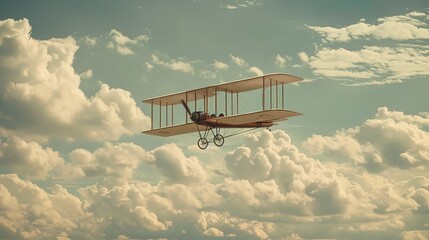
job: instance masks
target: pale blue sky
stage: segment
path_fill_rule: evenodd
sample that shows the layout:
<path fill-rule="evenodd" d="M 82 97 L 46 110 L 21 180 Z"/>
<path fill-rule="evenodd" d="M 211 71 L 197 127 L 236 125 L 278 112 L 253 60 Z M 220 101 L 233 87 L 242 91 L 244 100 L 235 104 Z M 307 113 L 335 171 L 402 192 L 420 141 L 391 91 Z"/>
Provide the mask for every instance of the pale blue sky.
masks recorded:
<path fill-rule="evenodd" d="M 243 239 L 429 239 L 429 104 L 429 27 L 429 1 L 283 1 L 267 0 L 125 1 L 0 1 L 0 193 L 0 220 L 0 238 L 12 239 L 68 237 L 74 239 L 194 239 L 223 237 Z M 205 151 L 197 150 L 195 134 L 164 138 L 141 134 L 149 125 L 150 107 L 140 102 L 148 98 L 255 76 L 260 72 L 266 74 L 280 72 L 302 77 L 305 81 L 285 87 L 287 108 L 304 114 L 273 127 L 273 132 L 260 131 L 227 139 L 222 149 L 211 146 Z M 40 203 L 30 203 L 31 190 L 36 192 Z M 44 216 L 34 209 L 53 209 Z"/>

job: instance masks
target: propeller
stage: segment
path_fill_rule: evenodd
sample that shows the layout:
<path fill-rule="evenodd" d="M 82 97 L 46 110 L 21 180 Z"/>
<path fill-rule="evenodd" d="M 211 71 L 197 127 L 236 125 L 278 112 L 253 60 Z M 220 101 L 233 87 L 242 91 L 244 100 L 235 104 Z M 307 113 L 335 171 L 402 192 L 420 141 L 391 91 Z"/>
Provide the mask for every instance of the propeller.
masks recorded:
<path fill-rule="evenodd" d="M 192 114 L 189 108 L 184 100 L 182 98 L 181 102 L 184 107 L 185 108 L 187 113 L 190 115 L 192 115 Z"/>

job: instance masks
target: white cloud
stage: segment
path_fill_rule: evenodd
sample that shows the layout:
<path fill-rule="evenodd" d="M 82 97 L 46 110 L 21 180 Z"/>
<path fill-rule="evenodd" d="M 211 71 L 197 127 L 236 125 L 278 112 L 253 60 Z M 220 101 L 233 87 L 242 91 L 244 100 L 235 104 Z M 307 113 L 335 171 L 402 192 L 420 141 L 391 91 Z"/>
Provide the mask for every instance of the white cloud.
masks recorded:
<path fill-rule="evenodd" d="M 66 171 L 62 174 L 66 179 L 74 176 L 67 176 L 67 171 L 71 168 L 75 171 L 82 172 L 86 178 L 95 177 L 129 179 L 133 177 L 134 172 L 141 162 L 149 162 L 153 161 L 153 157 L 149 154 L 141 147 L 132 143 L 121 143 L 114 145 L 110 143 L 106 143 L 103 147 L 97 149 L 93 152 L 83 149 L 75 149 L 70 154 L 70 161 L 65 169 L 60 169 L 56 171 Z"/>
<path fill-rule="evenodd" d="M 336 49 L 323 48 L 317 52 L 315 56 L 310 57 L 309 64 L 313 69 L 315 73 L 323 76 L 337 78 L 359 78 L 363 79 L 374 78 L 388 78 L 388 81 L 373 81 L 362 85 L 375 85 L 396 83 L 403 79 L 415 76 L 429 76 L 429 55 L 427 51 L 422 51 L 416 48 L 404 47 L 389 48 L 389 47 L 366 46 L 358 51 L 353 51 L 342 48 Z"/>
<path fill-rule="evenodd" d="M 395 84 L 399 83 L 403 83 L 403 81 L 399 79 L 385 79 L 387 80 L 382 80 L 378 81 L 376 80 L 364 82 L 354 83 L 349 84 L 347 83 L 346 83 L 341 84 L 345 86 L 358 87 L 363 86 L 380 85 Z"/>
<path fill-rule="evenodd" d="M 81 238 L 87 238 L 90 234 L 94 237 L 101 237 L 95 228 L 96 222 L 91 219 L 91 215 L 83 208 L 84 204 L 81 200 L 69 193 L 66 189 L 59 185 L 54 185 L 50 194 L 31 182 L 20 179 L 17 175 L 12 174 L 2 175 L 0 177 L 0 208 L 3 213 L 0 222 L 1 236 L 6 236 L 11 239 L 44 239 L 51 238 L 57 235 L 64 237 L 67 233 L 78 229 Z"/>
<path fill-rule="evenodd" d="M 422 129 L 423 125 L 427 126 L 429 121 L 428 116 L 410 115 L 406 115 L 402 112 L 390 111 L 385 107 L 379 108 L 375 118 L 366 120 L 362 125 L 351 129 L 338 131 L 336 135 L 332 136 L 325 136 L 315 135 L 305 141 L 303 146 L 314 156 L 333 157 L 341 161 L 348 159 L 357 165 L 365 166 L 371 172 L 384 170 L 391 167 L 406 169 L 420 167 L 429 167 L 429 133 Z"/>
<path fill-rule="evenodd" d="M 309 26 L 309 28 L 319 33 L 328 41 L 348 41 L 355 39 L 370 37 L 377 39 L 409 40 L 425 39 L 429 39 L 429 30 L 427 29 L 428 21 L 427 14 L 422 12 L 413 12 L 403 15 L 387 17 L 378 19 L 378 24 L 376 25 L 366 24 L 363 19 L 358 23 L 341 28 L 329 27 Z"/>
<path fill-rule="evenodd" d="M 140 35 L 132 39 L 127 36 L 122 34 L 122 33 L 115 29 L 112 29 L 110 33 L 109 34 L 112 38 L 112 42 L 108 42 L 108 48 L 115 48 L 120 55 L 131 55 L 135 54 L 135 52 L 131 50 L 130 45 L 136 45 L 143 42 L 147 42 L 150 38 L 146 35 Z"/>
<path fill-rule="evenodd" d="M 225 63 L 215 60 L 215 62 L 211 65 L 213 65 L 215 69 L 220 70 L 227 70 L 229 67 L 230 66 Z"/>
<path fill-rule="evenodd" d="M 164 57 L 167 58 L 167 61 L 160 60 L 159 53 L 154 53 L 156 54 L 152 54 L 152 62 L 155 64 L 163 66 L 171 70 L 176 71 L 180 71 L 186 73 L 190 73 L 194 74 L 194 70 L 192 65 L 191 63 L 180 60 L 172 59 L 168 59 L 168 57 Z"/>
<path fill-rule="evenodd" d="M 411 231 L 405 231 L 401 234 L 404 240 L 428 240 L 429 238 L 429 231 L 421 230 L 415 230 Z"/>
<path fill-rule="evenodd" d="M 260 0 L 235 0 L 237 1 L 233 1 L 233 3 L 229 3 L 225 5 L 221 5 L 221 7 L 230 10 L 242 9 L 256 7 L 264 5 L 262 4 L 264 3 Z"/>
<path fill-rule="evenodd" d="M 206 172 L 202 166 L 197 158 L 193 156 L 189 157 L 186 157 L 181 149 L 177 145 L 173 144 L 168 144 L 159 147 L 150 152 L 154 155 L 155 159 L 154 163 L 159 171 L 168 179 L 174 182 L 193 184 L 199 184 L 206 181 L 208 176 Z"/>
<path fill-rule="evenodd" d="M 206 229 L 203 233 L 203 235 L 207 236 L 218 237 L 224 237 L 224 233 L 218 229 L 213 227 L 212 227 L 208 229 Z"/>
<path fill-rule="evenodd" d="M 20 136 L 28 138 L 32 136 L 46 139 L 51 138 L 60 138 L 72 140 L 81 139 L 100 141 L 117 139 L 125 134 L 132 135 L 149 126 L 149 118 L 144 115 L 138 107 L 128 91 L 120 89 L 112 89 L 103 83 L 99 92 L 87 99 L 79 87 L 80 79 L 72 66 L 75 53 L 78 48 L 73 38 L 55 39 L 40 41 L 30 37 L 31 29 L 27 19 L 18 21 L 10 20 L 1 21 L 0 46 L 1 51 L 0 60 L 0 68 L 3 80 L 0 84 L 0 102 L 3 107 L 0 110 L 1 125 L 0 130 L 3 134 Z"/>
<path fill-rule="evenodd" d="M 237 56 L 232 55 L 231 53 L 229 56 L 230 57 L 232 62 L 236 64 L 236 65 L 241 67 L 246 66 L 247 66 L 247 64 L 244 59 Z"/>
<path fill-rule="evenodd" d="M 146 61 L 145 65 L 148 71 L 150 72 L 154 67 L 153 65 L 147 62 Z"/>
<path fill-rule="evenodd" d="M 0 164 L 1 168 L 9 171 L 18 173 L 23 176 L 33 179 L 45 179 L 52 170 L 64 164 L 64 160 L 58 152 L 54 151 L 50 148 L 43 149 L 37 142 L 27 142 L 14 135 L 5 142 L 0 143 Z"/>
<path fill-rule="evenodd" d="M 288 56 L 282 56 L 279 54 L 277 54 L 275 58 L 275 64 L 279 67 L 285 67 L 286 63 L 292 59 Z"/>
<path fill-rule="evenodd" d="M 91 78 L 93 77 L 93 73 L 92 69 L 88 69 L 87 71 L 83 72 L 80 74 L 79 75 L 82 79 L 86 79 Z"/>
<path fill-rule="evenodd" d="M 301 60 L 302 62 L 307 63 L 309 62 L 309 58 L 307 54 L 304 52 L 300 52 L 299 51 L 298 56 Z"/>
<path fill-rule="evenodd" d="M 248 72 L 256 74 L 257 76 L 261 76 L 264 75 L 263 71 L 261 70 L 257 67 L 250 67 L 248 70 Z"/>

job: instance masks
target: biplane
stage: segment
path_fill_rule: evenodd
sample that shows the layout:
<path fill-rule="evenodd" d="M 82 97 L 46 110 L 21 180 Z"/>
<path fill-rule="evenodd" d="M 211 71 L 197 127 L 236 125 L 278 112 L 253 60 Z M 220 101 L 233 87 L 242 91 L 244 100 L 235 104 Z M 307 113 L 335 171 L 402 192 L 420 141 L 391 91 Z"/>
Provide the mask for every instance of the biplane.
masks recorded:
<path fill-rule="evenodd" d="M 165 137 L 189 133 L 198 132 L 199 136 L 197 143 L 198 147 L 203 150 L 207 148 L 210 142 L 219 147 L 224 144 L 225 138 L 239 134 L 249 130 L 260 128 L 270 128 L 276 122 L 286 120 L 290 117 L 301 115 L 302 114 L 292 111 L 286 110 L 285 107 L 284 85 L 290 83 L 301 81 L 302 79 L 295 76 L 284 74 L 270 74 L 266 75 L 234 81 L 206 87 L 157 97 L 144 100 L 144 103 L 150 104 L 151 112 L 151 129 L 143 132 L 146 134 Z M 256 105 L 260 105 L 256 111 L 239 113 L 239 105 L 242 110 L 243 104 L 240 100 L 244 92 L 249 93 L 253 92 L 252 99 L 255 100 L 254 95 L 258 95 L 260 99 Z M 174 113 L 175 106 L 179 106 L 183 106 L 185 117 L 183 122 L 177 123 L 177 117 Z M 241 130 L 232 134 L 226 135 L 221 133 L 221 129 L 230 129 L 232 128 Z M 154 118 L 156 118 L 154 110 L 159 112 L 158 121 L 158 126 L 154 127 Z M 245 101 L 243 106 L 250 105 L 249 101 Z M 193 107 L 193 112 L 189 107 Z M 209 113 L 210 108 L 213 112 Z"/>

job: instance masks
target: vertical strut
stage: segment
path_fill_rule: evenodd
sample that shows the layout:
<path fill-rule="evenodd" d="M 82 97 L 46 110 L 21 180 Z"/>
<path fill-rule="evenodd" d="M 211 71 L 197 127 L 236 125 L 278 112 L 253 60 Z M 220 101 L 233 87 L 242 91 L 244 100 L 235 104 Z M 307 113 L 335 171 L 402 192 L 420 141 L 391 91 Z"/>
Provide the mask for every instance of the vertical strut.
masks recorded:
<path fill-rule="evenodd" d="M 262 90 L 263 88 L 262 93 L 262 106 L 264 111 L 265 109 L 265 77 L 263 77 L 263 85 Z"/>
<path fill-rule="evenodd" d="M 234 110 L 233 105 L 234 104 L 233 97 L 233 90 L 231 90 L 231 115 L 234 115 L 234 111 L 232 110 Z"/>
<path fill-rule="evenodd" d="M 163 110 L 161 108 L 162 104 L 160 100 L 159 105 L 159 128 L 161 128 L 161 111 Z"/>
<path fill-rule="evenodd" d="M 174 125 L 174 111 L 173 113 L 174 109 L 174 105 L 172 103 L 171 108 L 171 125 Z"/>
<path fill-rule="evenodd" d="M 209 105 L 208 100 L 209 102 L 208 94 L 208 90 L 206 87 L 205 92 L 205 99 L 204 103 L 205 101 L 205 107 L 204 105 L 205 111 L 207 114 L 209 111 L 208 107 Z"/>
<path fill-rule="evenodd" d="M 236 114 L 239 114 L 239 108 L 238 95 L 238 91 L 236 94 Z"/>
<path fill-rule="evenodd" d="M 215 113 L 217 116 L 217 87 L 215 87 Z"/>
<path fill-rule="evenodd" d="M 151 130 L 153 130 L 153 100 L 151 100 Z"/>
<path fill-rule="evenodd" d="M 225 116 L 229 115 L 227 113 L 227 91 L 225 88 Z"/>
<path fill-rule="evenodd" d="M 167 128 L 168 124 L 168 102 L 166 102 L 166 107 L 165 105 L 166 109 L 165 108 L 166 112 L 165 110 L 166 117 L 165 115 L 166 118 L 165 121 L 165 125 Z"/>
<path fill-rule="evenodd" d="M 279 82 L 275 81 L 276 85 L 276 108 L 278 108 L 278 83 Z"/>
<path fill-rule="evenodd" d="M 272 109 L 272 79 L 270 79 L 270 109 Z"/>
<path fill-rule="evenodd" d="M 282 109 L 284 109 L 284 84 L 282 81 Z"/>

